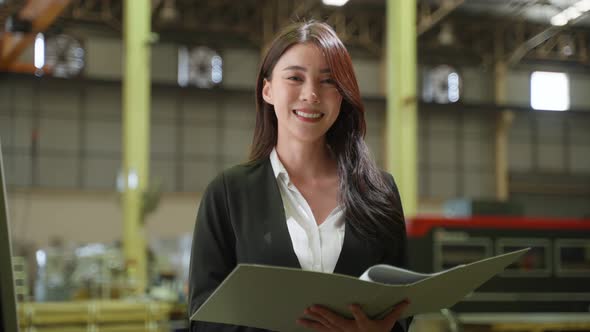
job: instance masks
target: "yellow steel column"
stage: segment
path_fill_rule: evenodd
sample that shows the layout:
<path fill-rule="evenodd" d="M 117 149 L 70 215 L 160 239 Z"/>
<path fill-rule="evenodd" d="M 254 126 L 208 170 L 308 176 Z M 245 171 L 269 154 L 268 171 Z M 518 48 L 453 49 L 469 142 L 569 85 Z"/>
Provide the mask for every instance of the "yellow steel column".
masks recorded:
<path fill-rule="evenodd" d="M 395 176 L 400 192 L 405 213 L 408 218 L 416 215 L 418 198 L 417 191 L 417 103 L 416 93 L 416 43 L 417 39 L 416 30 L 416 0 L 387 0 L 386 27 L 387 25 L 386 38 L 387 105 L 386 122 L 386 168 Z"/>
<path fill-rule="evenodd" d="M 136 293 L 143 293 L 146 288 L 147 281 L 146 250 L 142 211 L 142 194 L 147 187 L 149 168 L 149 153 L 150 89 L 150 46 L 149 42 L 151 26 L 151 17 L 150 0 L 124 0 L 124 55 L 123 103 L 123 175 L 125 186 L 123 193 L 124 243 L 124 251 L 128 268 L 128 275 Z"/>
<path fill-rule="evenodd" d="M 495 140 L 495 182 L 496 198 L 501 201 L 505 201 L 509 198 L 508 159 L 508 136 L 513 117 L 513 113 L 508 110 L 503 110 L 497 117 L 496 121 Z M 507 90 L 506 85 L 507 66 L 505 62 L 499 61 L 495 63 L 495 83 L 494 90 L 495 104 L 502 105 L 506 103 L 506 94 Z"/>

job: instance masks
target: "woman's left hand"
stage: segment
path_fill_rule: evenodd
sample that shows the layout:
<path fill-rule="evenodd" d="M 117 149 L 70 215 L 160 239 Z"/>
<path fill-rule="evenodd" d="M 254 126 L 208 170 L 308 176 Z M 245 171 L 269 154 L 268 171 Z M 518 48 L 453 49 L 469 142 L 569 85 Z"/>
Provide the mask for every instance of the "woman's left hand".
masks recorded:
<path fill-rule="evenodd" d="M 357 304 L 350 305 L 350 309 L 355 319 L 348 319 L 339 315 L 324 307 L 317 305 L 311 306 L 303 312 L 314 320 L 304 319 L 297 320 L 298 324 L 319 332 L 330 332 L 334 331 L 349 332 L 390 332 L 409 303 L 410 302 L 406 300 L 395 306 L 389 314 L 382 319 L 378 320 L 371 320 Z"/>

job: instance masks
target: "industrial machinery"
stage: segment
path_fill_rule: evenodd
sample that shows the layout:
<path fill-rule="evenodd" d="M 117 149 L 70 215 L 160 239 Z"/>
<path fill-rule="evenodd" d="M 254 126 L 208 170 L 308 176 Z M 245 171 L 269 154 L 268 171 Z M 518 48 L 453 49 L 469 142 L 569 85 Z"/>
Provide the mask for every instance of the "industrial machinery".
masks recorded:
<path fill-rule="evenodd" d="M 435 272 L 461 264 L 468 263 L 487 257 L 531 246 L 531 250 L 516 263 L 509 266 L 506 270 L 483 285 L 475 292 L 451 309 L 456 312 L 557 312 L 586 313 L 590 312 L 590 234 L 590 220 L 571 220 L 537 219 L 518 217 L 483 216 L 459 218 L 431 217 L 420 217 L 409 221 L 407 226 L 409 247 L 408 248 L 410 269 L 423 272 Z"/>

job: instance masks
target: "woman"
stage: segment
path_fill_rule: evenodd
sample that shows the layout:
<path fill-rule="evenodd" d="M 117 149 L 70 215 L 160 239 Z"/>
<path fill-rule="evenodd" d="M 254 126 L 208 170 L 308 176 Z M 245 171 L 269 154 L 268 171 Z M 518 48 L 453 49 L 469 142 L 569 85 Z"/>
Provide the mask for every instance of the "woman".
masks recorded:
<path fill-rule="evenodd" d="M 399 195 L 392 176 L 379 170 L 371 159 L 363 138 L 365 133 L 364 110 L 349 54 L 340 40 L 326 23 L 304 22 L 290 25 L 278 35 L 269 48 L 259 71 L 256 90 L 257 114 L 253 143 L 249 162 L 224 171 L 208 187 L 202 199 L 198 214 L 192 249 L 189 285 L 190 314 L 194 313 L 238 263 L 256 263 L 359 276 L 370 266 L 381 263 L 404 267 L 406 244 L 405 227 Z M 297 323 L 310 329 L 322 331 L 407 331 L 410 319 L 396 322 L 408 302 L 398 304 L 384 320 L 369 320 L 359 306 L 350 304 L 354 319 L 345 319 L 320 306 L 312 306 L 301 313 L 313 319 L 299 319 Z M 191 331 L 261 331 L 251 328 L 191 321 Z"/>

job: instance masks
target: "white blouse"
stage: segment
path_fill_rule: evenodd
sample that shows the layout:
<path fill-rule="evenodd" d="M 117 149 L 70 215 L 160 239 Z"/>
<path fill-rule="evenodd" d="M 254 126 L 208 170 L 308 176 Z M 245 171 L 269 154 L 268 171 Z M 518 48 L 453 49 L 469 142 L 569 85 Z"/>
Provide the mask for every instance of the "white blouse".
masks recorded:
<path fill-rule="evenodd" d="M 304 197 L 290 180 L 288 173 L 281 162 L 274 148 L 270 155 L 270 160 L 283 202 L 287 225 L 295 253 L 302 268 L 308 270 L 331 273 L 333 272 L 339 257 L 343 244 L 345 228 L 344 217 L 344 208 L 337 206 L 322 223 L 318 226 L 311 209 Z"/>

